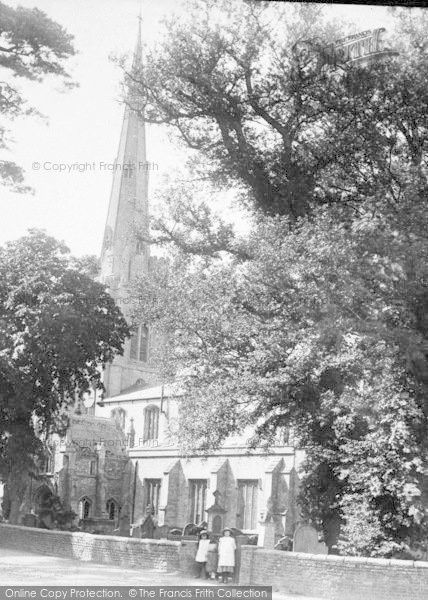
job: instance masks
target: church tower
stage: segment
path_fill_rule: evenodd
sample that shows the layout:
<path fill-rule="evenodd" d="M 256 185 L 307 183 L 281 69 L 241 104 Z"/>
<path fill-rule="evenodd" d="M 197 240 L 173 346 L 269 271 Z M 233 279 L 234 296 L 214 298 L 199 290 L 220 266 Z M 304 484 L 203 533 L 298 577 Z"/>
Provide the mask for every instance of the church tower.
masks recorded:
<path fill-rule="evenodd" d="M 146 155 L 146 133 L 145 124 L 137 112 L 138 101 L 129 89 L 126 101 L 117 157 L 114 164 L 113 179 L 101 256 L 101 281 L 105 284 L 126 318 L 130 320 L 129 286 L 134 277 L 147 272 L 149 267 L 149 245 L 140 239 L 141 233 L 148 234 L 148 165 Z M 156 383 L 156 372 L 150 365 L 150 343 L 148 329 L 142 324 L 130 339 L 125 344 L 124 355 L 116 357 L 114 361 L 106 367 L 104 374 L 104 383 L 107 397 L 115 396 L 136 385 Z M 138 35 L 131 72 L 137 75 L 142 69 L 141 17 L 140 17 Z"/>

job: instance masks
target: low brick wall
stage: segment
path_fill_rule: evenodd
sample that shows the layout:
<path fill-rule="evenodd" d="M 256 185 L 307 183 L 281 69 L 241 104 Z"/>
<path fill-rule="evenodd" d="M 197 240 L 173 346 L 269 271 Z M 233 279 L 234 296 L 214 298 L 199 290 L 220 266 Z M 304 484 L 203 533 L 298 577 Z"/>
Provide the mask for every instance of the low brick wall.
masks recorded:
<path fill-rule="evenodd" d="M 274 591 L 287 592 L 324 598 L 331 600 L 428 600 L 428 562 L 394 560 L 354 557 L 343 557 L 331 555 L 317 555 L 260 549 L 253 546 L 243 546 L 241 550 L 241 559 L 240 584 L 272 585 Z"/>
<path fill-rule="evenodd" d="M 96 535 L 80 532 L 75 533 L 45 530 L 36 528 L 0 524 L 0 546 L 10 548 L 24 550 L 37 553 L 100 563 L 119 565 L 144 569 L 154 569 L 166 572 L 178 571 L 180 567 L 180 554 L 181 546 L 180 542 L 161 540 L 126 538 L 114 536 Z"/>

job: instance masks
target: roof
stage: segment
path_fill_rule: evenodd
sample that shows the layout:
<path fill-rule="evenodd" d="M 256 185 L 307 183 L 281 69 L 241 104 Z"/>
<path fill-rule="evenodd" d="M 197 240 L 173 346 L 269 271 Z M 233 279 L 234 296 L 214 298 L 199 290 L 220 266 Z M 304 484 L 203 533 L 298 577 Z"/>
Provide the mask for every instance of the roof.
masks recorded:
<path fill-rule="evenodd" d="M 147 400 L 151 400 L 164 398 L 181 395 L 180 391 L 176 389 L 174 390 L 172 385 L 162 385 L 147 387 L 147 384 L 140 384 L 140 385 L 132 387 L 115 396 L 108 397 L 103 400 L 104 403 L 113 403 L 129 401 Z"/>

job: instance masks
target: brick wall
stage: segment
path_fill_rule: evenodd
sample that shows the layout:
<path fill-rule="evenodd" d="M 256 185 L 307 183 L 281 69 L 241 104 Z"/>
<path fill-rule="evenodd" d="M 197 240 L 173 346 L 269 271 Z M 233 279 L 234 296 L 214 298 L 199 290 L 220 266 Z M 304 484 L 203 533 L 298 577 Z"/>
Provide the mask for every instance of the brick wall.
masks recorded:
<path fill-rule="evenodd" d="M 180 566 L 180 542 L 161 540 L 149 540 L 111 536 L 95 535 L 79 532 L 74 533 L 0 524 L 0 546 L 33 552 L 86 561 L 151 569 L 168 572 L 179 570 Z"/>
<path fill-rule="evenodd" d="M 240 585 L 251 584 L 272 585 L 274 591 L 311 595 L 330 600 L 426 600 L 428 596 L 428 562 L 420 562 L 353 557 L 325 556 L 260 549 L 253 546 L 242 546 L 241 554 Z"/>

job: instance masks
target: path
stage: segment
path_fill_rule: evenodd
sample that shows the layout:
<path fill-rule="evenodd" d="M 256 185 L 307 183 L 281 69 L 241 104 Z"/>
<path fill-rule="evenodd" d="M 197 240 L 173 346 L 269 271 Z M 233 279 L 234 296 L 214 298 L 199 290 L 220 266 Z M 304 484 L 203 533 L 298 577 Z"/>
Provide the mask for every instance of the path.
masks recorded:
<path fill-rule="evenodd" d="M 4 586 L 59 585 L 100 585 L 104 586 L 115 585 L 137 586 L 142 585 L 202 585 L 201 581 L 182 576 L 178 573 L 164 573 L 153 570 L 141 570 L 94 563 L 36 554 L 29 552 L 0 548 L 0 585 Z M 290 595 L 279 593 L 273 593 L 274 600 L 320 600 L 299 595 Z"/>

